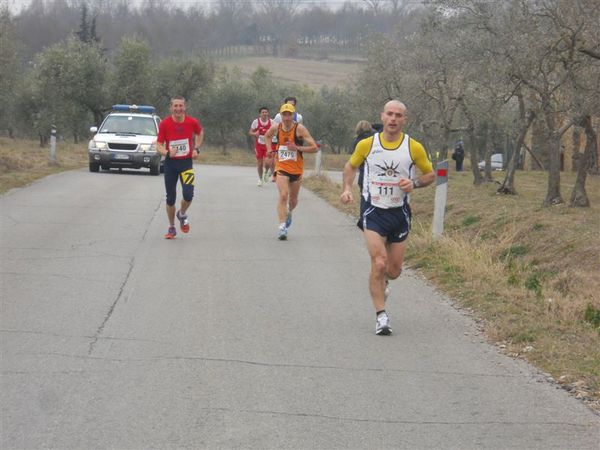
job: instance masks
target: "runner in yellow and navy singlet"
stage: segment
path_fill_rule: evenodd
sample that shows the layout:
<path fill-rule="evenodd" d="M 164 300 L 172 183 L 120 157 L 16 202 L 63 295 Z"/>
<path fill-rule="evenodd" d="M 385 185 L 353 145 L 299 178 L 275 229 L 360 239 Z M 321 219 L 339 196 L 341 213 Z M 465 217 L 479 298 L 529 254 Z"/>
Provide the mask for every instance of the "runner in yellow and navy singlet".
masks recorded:
<path fill-rule="evenodd" d="M 276 176 L 276 182 L 279 192 L 277 209 L 279 222 L 278 233 L 278 239 L 287 240 L 288 230 L 292 222 L 292 212 L 298 203 L 298 197 L 301 185 L 303 172 L 303 153 L 313 153 L 318 151 L 316 143 L 305 126 L 294 122 L 293 117 L 295 110 L 293 105 L 286 103 L 281 106 L 280 111 L 282 122 L 274 124 L 265 135 L 266 145 L 272 145 L 272 137 L 277 135 L 276 160 L 275 172 Z"/>
<path fill-rule="evenodd" d="M 426 186 L 432 183 L 435 177 L 431 162 L 423 146 L 403 132 L 406 119 L 406 106 L 397 100 L 391 100 L 385 104 L 381 117 L 383 131 L 358 142 L 354 152 L 344 169 L 341 200 L 344 204 L 354 201 L 351 189 L 358 168 L 364 163 L 359 226 L 363 231 L 371 260 L 369 287 L 376 314 L 376 335 L 388 335 L 392 332 L 389 322 L 389 317 L 385 309 L 385 301 L 389 293 L 388 280 L 396 279 L 400 275 L 411 221 L 410 194 L 414 189 Z"/>

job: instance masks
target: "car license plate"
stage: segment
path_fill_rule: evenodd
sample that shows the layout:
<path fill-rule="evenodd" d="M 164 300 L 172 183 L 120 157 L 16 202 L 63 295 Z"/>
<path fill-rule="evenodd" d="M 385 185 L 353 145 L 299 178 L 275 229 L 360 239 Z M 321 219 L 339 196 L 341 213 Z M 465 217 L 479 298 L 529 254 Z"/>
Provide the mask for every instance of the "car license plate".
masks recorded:
<path fill-rule="evenodd" d="M 119 160 L 129 160 L 129 155 L 125 154 L 115 154 L 114 157 L 114 159 Z"/>

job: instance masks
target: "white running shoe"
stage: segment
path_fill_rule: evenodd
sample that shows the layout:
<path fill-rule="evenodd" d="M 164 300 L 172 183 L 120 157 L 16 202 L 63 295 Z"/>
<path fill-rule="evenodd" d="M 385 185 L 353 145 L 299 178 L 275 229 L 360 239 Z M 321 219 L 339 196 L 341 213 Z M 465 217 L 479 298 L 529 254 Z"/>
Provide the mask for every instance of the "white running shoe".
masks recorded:
<path fill-rule="evenodd" d="M 381 312 L 377 317 L 375 335 L 392 335 L 392 330 L 389 325 L 389 317 L 386 312 Z"/>
<path fill-rule="evenodd" d="M 287 227 L 284 226 L 286 225 L 280 225 L 278 228 L 279 232 L 278 237 L 279 240 L 286 240 L 288 231 Z"/>
<path fill-rule="evenodd" d="M 261 178 L 259 178 L 257 182 L 257 186 L 259 186 L 259 187 L 263 185 L 263 182 Z"/>

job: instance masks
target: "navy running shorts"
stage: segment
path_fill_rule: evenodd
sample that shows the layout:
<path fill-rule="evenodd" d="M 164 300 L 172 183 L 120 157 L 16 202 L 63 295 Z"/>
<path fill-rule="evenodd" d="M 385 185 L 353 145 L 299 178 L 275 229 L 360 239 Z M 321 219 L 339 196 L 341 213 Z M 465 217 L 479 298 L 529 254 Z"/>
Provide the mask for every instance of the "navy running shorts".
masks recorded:
<path fill-rule="evenodd" d="M 166 203 L 170 206 L 174 205 L 176 200 L 176 189 L 178 180 L 181 180 L 182 192 L 182 196 L 186 201 L 191 202 L 194 194 L 195 175 L 193 168 L 193 163 L 192 159 L 172 160 L 167 158 L 164 163 L 164 180 L 166 192 Z"/>
<path fill-rule="evenodd" d="M 395 208 L 385 209 L 374 207 L 361 196 L 361 213 L 357 224 L 360 229 L 364 231 L 366 229 L 373 231 L 386 238 L 388 243 L 396 243 L 403 242 L 408 236 L 411 224 L 411 210 L 409 204 L 405 203 L 403 206 Z"/>

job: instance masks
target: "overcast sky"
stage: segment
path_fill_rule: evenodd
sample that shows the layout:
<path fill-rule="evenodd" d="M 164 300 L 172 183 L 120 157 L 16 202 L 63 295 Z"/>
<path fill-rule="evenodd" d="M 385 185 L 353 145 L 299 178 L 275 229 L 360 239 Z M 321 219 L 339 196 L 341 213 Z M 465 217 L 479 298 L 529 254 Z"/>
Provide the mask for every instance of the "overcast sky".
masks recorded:
<path fill-rule="evenodd" d="M 366 5 L 365 0 L 298 0 L 300 4 L 311 5 L 320 5 L 325 4 L 332 8 L 340 7 L 344 2 Z M 168 3 L 182 7 L 186 7 L 196 5 L 202 5 L 208 7 L 217 3 L 220 0 L 170 0 Z M 26 6 L 31 3 L 32 0 L 0 0 L 0 5 L 8 5 L 10 10 L 14 13 L 18 13 L 22 7 Z M 133 4 L 141 4 L 144 0 L 129 0 L 128 3 Z M 252 0 L 237 0 L 241 2 L 249 2 Z M 94 4 L 93 0 L 89 3 Z"/>

